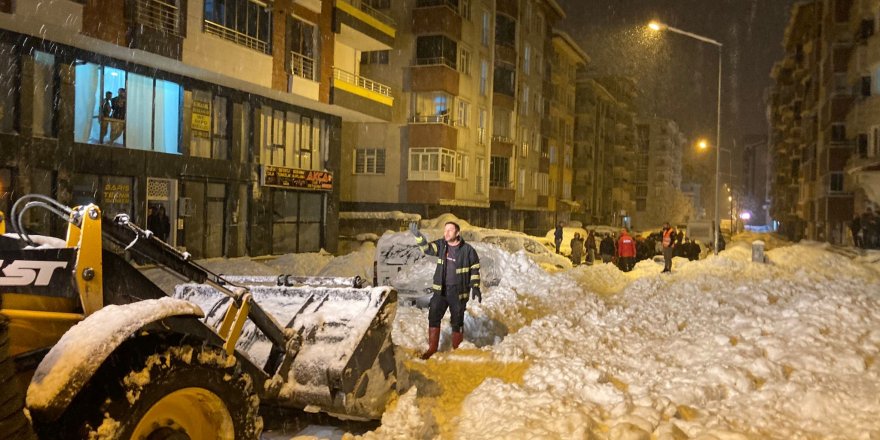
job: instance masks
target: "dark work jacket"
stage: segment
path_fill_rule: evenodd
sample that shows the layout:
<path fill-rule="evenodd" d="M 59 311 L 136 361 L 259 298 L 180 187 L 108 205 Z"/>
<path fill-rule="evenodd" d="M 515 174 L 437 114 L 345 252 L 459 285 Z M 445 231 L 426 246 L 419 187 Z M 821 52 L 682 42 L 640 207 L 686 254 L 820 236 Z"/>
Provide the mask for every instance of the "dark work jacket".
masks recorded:
<path fill-rule="evenodd" d="M 480 265 L 478 256 L 474 248 L 459 237 L 460 243 L 456 271 L 458 278 L 457 286 L 461 291 L 452 293 L 457 294 L 461 300 L 467 300 L 472 287 L 480 288 Z M 421 235 L 415 238 L 422 252 L 429 256 L 437 257 L 432 289 L 436 293 L 441 293 L 446 273 L 446 267 L 447 261 L 445 257 L 447 245 L 445 240 L 441 238 L 430 243 Z"/>
<path fill-rule="evenodd" d="M 614 240 L 607 236 L 601 240 L 600 245 L 600 254 L 607 255 L 615 255 L 615 247 Z"/>

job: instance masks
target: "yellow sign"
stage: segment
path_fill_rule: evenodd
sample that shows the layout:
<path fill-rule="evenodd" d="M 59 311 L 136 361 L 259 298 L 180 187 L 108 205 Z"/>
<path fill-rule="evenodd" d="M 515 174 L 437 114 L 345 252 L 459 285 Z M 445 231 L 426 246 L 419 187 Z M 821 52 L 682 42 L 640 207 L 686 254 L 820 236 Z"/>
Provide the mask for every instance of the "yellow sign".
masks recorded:
<path fill-rule="evenodd" d="M 193 101 L 191 123 L 191 127 L 195 136 L 206 137 L 210 137 L 211 127 L 211 116 L 210 105 L 208 102 L 200 101 Z"/>
<path fill-rule="evenodd" d="M 123 184 L 105 183 L 103 190 L 103 199 L 105 203 L 122 204 L 129 204 L 131 201 L 131 188 L 130 184 Z"/>

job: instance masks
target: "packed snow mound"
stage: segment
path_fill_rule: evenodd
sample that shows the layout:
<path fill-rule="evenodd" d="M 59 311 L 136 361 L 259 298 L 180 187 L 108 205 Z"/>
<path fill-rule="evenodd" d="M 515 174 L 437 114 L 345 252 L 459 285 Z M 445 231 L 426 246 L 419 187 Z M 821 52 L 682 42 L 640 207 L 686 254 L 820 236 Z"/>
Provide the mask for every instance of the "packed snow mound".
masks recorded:
<path fill-rule="evenodd" d="M 787 240 L 778 234 L 766 232 L 766 233 L 750 231 L 747 231 L 734 235 L 731 240 L 735 242 L 738 241 L 750 243 L 760 240 L 764 242 L 766 249 L 771 249 L 779 247 L 788 246 L 794 243 Z"/>
<path fill-rule="evenodd" d="M 420 228 L 431 229 L 437 229 L 442 230 L 447 222 L 456 222 L 462 230 L 475 228 L 465 220 L 461 219 L 450 213 L 446 213 L 432 219 L 423 219 L 420 223 Z"/>
<path fill-rule="evenodd" d="M 440 352 L 427 363 L 440 363 L 432 370 L 445 371 L 468 357 L 474 360 L 466 375 L 482 374 L 496 362 L 528 365 L 522 378 L 486 378 L 456 402 L 428 396 L 418 398 L 419 413 L 411 409 L 405 420 L 384 420 L 381 430 L 416 432 L 418 416 L 426 433 L 439 413 L 443 413 L 445 438 L 738 438 L 788 439 L 793 438 L 855 439 L 880 435 L 876 414 L 880 413 L 880 367 L 875 360 L 880 353 L 880 276 L 877 265 L 827 246 L 808 243 L 774 248 L 767 253 L 770 264 L 752 263 L 749 242 L 735 242 L 717 256 L 698 261 L 675 258 L 673 274 L 659 274 L 663 266 L 652 261 L 640 261 L 632 272 L 622 273 L 612 265 L 598 264 L 550 274 L 515 253 L 501 258 L 499 285 L 484 289 L 483 304 L 469 304 L 465 322 L 466 341 L 462 352 Z M 425 347 L 426 311 L 402 307 L 393 336 L 395 343 L 414 354 Z M 466 353 L 474 339 L 490 361 Z M 460 378 L 446 375 L 435 384 L 415 384 L 429 389 Z M 444 321 L 441 348 L 448 349 L 448 322 Z"/>
<path fill-rule="evenodd" d="M 288 274 L 298 276 L 312 276 L 317 274 L 335 257 L 323 250 L 319 252 L 295 254 L 287 254 L 281 255 L 275 258 L 266 260 L 264 264 L 274 270 L 274 274 Z"/>

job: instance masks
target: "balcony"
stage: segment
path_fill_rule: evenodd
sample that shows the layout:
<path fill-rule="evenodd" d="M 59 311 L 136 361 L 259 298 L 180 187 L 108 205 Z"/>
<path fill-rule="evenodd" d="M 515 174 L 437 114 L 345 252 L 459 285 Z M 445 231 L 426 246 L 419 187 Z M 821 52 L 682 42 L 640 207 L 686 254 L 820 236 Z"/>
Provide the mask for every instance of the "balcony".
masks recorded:
<path fill-rule="evenodd" d="M 390 87 L 377 82 L 338 68 L 333 68 L 333 82 L 331 92 L 331 104 L 338 105 L 366 114 L 371 115 L 386 121 L 390 121 L 393 103 Z"/>
<path fill-rule="evenodd" d="M 295 76 L 312 81 L 316 81 L 315 59 L 311 58 L 296 52 L 291 52 L 291 73 Z"/>
<path fill-rule="evenodd" d="M 131 4 L 133 8 L 132 14 L 134 18 L 129 34 L 131 47 L 154 53 L 174 59 L 181 59 L 183 32 L 185 21 L 179 9 L 176 5 L 160 0 L 138 0 Z"/>
<path fill-rule="evenodd" d="M 492 137 L 491 152 L 491 156 L 496 156 L 512 158 L 515 150 L 514 146 L 515 144 L 514 139 L 506 136 L 495 135 Z"/>
<path fill-rule="evenodd" d="M 411 90 L 414 92 L 423 92 L 442 91 L 454 95 L 459 95 L 460 73 L 455 69 L 455 61 L 440 57 L 442 58 L 422 58 L 416 59 L 416 64 L 411 67 Z"/>
<path fill-rule="evenodd" d="M 396 24 L 392 18 L 380 12 L 361 0 L 336 0 L 336 14 L 334 14 L 334 28 L 338 30 L 337 41 L 347 46 L 363 51 L 389 50 L 393 47 L 396 36 Z"/>
<path fill-rule="evenodd" d="M 408 129 L 410 147 L 440 147 L 452 150 L 457 150 L 458 138 L 458 131 L 455 127 L 455 122 L 450 119 L 448 114 L 443 115 L 418 115 L 410 118 Z"/>
<path fill-rule="evenodd" d="M 457 40 L 462 40 L 462 29 L 463 19 L 459 14 L 457 2 L 453 2 L 449 0 L 419 0 L 415 8 L 412 13 L 413 32 L 418 35 L 443 34 Z"/>
<path fill-rule="evenodd" d="M 496 201 L 512 203 L 515 199 L 516 193 L 513 182 L 497 181 L 490 181 L 490 196 L 489 194 L 490 201 Z"/>
<path fill-rule="evenodd" d="M 204 20 L 204 31 L 206 34 L 213 35 L 218 37 L 265 54 L 271 55 L 271 51 L 268 42 L 256 38 L 242 33 L 214 22 L 208 20 Z"/>

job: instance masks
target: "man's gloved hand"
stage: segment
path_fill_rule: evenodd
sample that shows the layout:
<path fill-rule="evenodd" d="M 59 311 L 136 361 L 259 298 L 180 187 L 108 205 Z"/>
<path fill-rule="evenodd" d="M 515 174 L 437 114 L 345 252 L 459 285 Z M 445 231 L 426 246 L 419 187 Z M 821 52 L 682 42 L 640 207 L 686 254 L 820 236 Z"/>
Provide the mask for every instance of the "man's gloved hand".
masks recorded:
<path fill-rule="evenodd" d="M 421 237 L 422 235 L 419 230 L 418 227 L 418 223 L 414 221 L 409 223 L 409 230 L 411 234 L 415 237 Z"/>
<path fill-rule="evenodd" d="M 479 287 L 473 287 L 471 291 L 471 299 L 477 298 L 478 302 L 481 303 L 482 296 L 481 298 L 481 292 Z"/>

